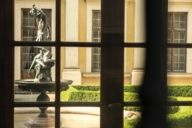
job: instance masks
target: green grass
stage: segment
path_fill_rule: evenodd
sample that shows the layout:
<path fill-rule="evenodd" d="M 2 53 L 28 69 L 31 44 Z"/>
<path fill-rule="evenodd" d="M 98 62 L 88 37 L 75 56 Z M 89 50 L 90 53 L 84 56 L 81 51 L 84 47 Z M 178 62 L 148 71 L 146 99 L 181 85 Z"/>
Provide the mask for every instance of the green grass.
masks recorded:
<path fill-rule="evenodd" d="M 192 107 L 190 106 L 184 107 L 182 106 L 177 113 L 171 114 L 168 115 L 168 119 L 170 127 L 171 128 L 191 128 L 192 126 Z"/>
<path fill-rule="evenodd" d="M 136 125 L 139 120 L 138 119 L 134 119 L 130 120 L 126 119 L 124 121 L 124 128 L 135 128 Z"/>

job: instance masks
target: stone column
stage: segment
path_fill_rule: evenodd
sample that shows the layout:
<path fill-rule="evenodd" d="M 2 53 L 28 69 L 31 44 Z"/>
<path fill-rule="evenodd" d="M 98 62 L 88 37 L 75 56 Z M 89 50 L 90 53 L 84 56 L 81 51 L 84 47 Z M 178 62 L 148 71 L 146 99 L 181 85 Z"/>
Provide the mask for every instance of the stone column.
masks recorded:
<path fill-rule="evenodd" d="M 145 20 L 144 3 L 146 1 L 142 0 L 135 0 L 135 43 L 142 42 L 146 41 L 145 40 Z M 131 81 L 132 85 L 140 85 L 142 81 L 144 64 L 145 56 L 145 50 L 142 48 L 135 48 L 134 51 L 134 63 L 132 73 L 132 77 Z"/>
<path fill-rule="evenodd" d="M 78 23 L 79 23 L 78 19 L 79 15 L 78 16 L 79 10 L 78 12 L 79 6 L 79 0 L 66 0 L 66 41 L 70 41 L 75 42 L 73 41 L 78 41 Z M 68 79 L 73 80 L 73 84 L 81 84 L 81 74 L 80 70 L 78 66 L 78 48 L 74 48 L 72 47 L 70 48 L 65 48 L 65 67 L 62 74 L 62 78 L 64 79 Z"/>

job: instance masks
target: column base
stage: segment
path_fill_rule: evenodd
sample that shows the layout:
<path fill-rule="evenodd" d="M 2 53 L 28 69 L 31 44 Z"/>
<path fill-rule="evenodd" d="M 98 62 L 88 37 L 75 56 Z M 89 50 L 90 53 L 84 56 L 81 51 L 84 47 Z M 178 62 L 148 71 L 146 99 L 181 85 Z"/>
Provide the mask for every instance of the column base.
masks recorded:
<path fill-rule="evenodd" d="M 143 81 L 144 74 L 144 70 L 142 69 L 133 69 L 132 73 L 131 82 L 132 85 L 141 85 Z"/>
<path fill-rule="evenodd" d="M 71 80 L 74 82 L 71 84 L 76 85 L 81 85 L 82 80 L 81 79 L 81 72 L 79 68 L 64 68 L 62 72 L 62 80 Z"/>

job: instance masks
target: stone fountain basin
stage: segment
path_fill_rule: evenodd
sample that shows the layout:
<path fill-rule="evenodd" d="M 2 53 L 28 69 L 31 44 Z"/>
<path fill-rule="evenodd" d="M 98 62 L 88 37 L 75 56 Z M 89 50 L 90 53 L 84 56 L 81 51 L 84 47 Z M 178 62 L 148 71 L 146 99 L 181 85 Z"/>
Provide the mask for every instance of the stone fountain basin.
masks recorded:
<path fill-rule="evenodd" d="M 55 90 L 55 83 L 54 81 L 46 82 L 35 82 L 31 79 L 27 79 L 25 80 L 15 80 L 15 84 L 17 84 L 19 89 L 27 91 L 40 92 L 46 92 L 46 91 L 50 92 L 54 92 Z M 71 80 L 63 80 L 65 81 L 61 81 L 60 86 L 60 91 L 65 90 L 67 90 L 70 84 L 72 84 L 73 81 Z"/>

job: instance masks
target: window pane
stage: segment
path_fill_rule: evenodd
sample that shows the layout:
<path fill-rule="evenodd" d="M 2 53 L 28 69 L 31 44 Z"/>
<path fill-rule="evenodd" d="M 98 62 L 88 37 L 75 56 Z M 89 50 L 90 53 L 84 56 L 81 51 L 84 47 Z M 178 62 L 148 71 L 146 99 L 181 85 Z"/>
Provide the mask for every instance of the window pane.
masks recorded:
<path fill-rule="evenodd" d="M 186 71 L 187 63 L 187 59 L 190 57 L 186 57 L 190 54 L 188 53 L 187 55 L 187 50 L 184 48 L 169 48 L 168 51 L 168 61 L 167 59 L 168 67 L 168 71 L 171 72 L 184 72 Z"/>
<path fill-rule="evenodd" d="M 131 43 L 135 42 L 144 43 L 145 41 L 145 14 L 144 0 L 125 0 L 125 5 L 124 22 L 124 41 L 127 42 L 131 42 Z"/>
<path fill-rule="evenodd" d="M 172 56 L 168 55 L 168 59 L 172 60 L 167 62 L 169 62 L 168 65 L 171 65 L 167 68 L 169 69 L 167 74 L 168 95 L 170 97 L 176 98 L 177 101 L 191 101 L 192 93 L 191 94 L 192 86 L 192 81 L 191 76 L 192 78 L 191 71 L 192 73 L 191 64 L 191 59 L 192 49 L 190 48 L 185 48 L 187 49 L 181 48 L 173 48 L 168 51 L 173 53 L 170 54 L 177 54 Z M 173 71 L 174 68 L 174 72 L 169 72 L 169 70 L 172 71 Z"/>
<path fill-rule="evenodd" d="M 127 101 L 139 101 L 138 93 L 138 89 L 142 82 L 144 75 L 145 56 L 145 49 L 143 48 L 125 48 L 124 57 L 124 100 Z"/>
<path fill-rule="evenodd" d="M 33 46 L 35 47 L 30 46 L 32 47 L 15 47 L 15 65 L 14 63 L 15 70 L 14 75 L 15 79 L 14 90 L 15 97 L 15 101 L 22 102 L 37 101 L 38 97 L 42 96 L 42 95 L 48 98 L 47 100 L 45 97 L 45 101 L 54 101 L 55 81 L 55 48 L 51 47 L 41 47 Z"/>
<path fill-rule="evenodd" d="M 47 108 L 46 114 L 48 115 L 45 117 L 38 117 L 43 115 L 40 115 L 40 109 L 38 108 L 31 107 L 29 108 L 15 108 L 14 111 L 14 128 L 30 128 L 34 127 L 37 128 L 43 127 L 50 128 L 55 128 L 55 112 L 54 108 L 51 107 Z"/>
<path fill-rule="evenodd" d="M 100 128 L 100 109 L 97 107 L 62 107 L 61 110 L 61 120 L 62 128 Z"/>
<path fill-rule="evenodd" d="M 94 1 L 76 0 L 61 0 L 61 39 L 62 41 L 73 42 L 100 42 L 101 20 L 101 0 Z"/>
<path fill-rule="evenodd" d="M 54 36 L 55 30 L 55 2 L 54 0 L 48 1 L 39 1 L 21 0 L 15 0 L 15 12 L 14 10 L 15 20 L 14 19 L 15 24 L 14 28 L 15 30 L 14 35 L 15 35 L 14 39 L 17 41 L 37 41 L 35 42 L 44 41 L 51 41 L 55 40 L 55 34 Z"/>
<path fill-rule="evenodd" d="M 63 82 L 70 83 L 66 90 L 62 90 L 61 95 L 61 101 L 68 102 L 96 102 L 100 101 L 100 48 L 82 48 L 70 47 L 64 48 L 65 47 L 61 48 L 61 81 Z"/>
<path fill-rule="evenodd" d="M 170 106 L 168 110 L 170 111 L 168 115 L 167 114 L 169 125 L 170 128 L 190 128 L 192 125 L 191 119 L 192 115 L 192 107 L 190 106 Z"/>

